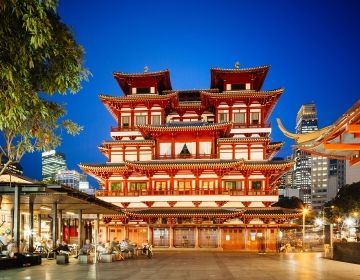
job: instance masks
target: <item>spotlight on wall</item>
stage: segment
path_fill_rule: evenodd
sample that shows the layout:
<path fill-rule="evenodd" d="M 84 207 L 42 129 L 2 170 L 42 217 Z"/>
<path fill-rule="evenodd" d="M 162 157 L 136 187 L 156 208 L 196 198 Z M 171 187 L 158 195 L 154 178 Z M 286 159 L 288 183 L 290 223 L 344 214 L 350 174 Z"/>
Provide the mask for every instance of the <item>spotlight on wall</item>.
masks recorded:
<path fill-rule="evenodd" d="M 48 206 L 42 205 L 41 204 L 40 209 L 49 211 L 53 209 L 52 208 Z"/>

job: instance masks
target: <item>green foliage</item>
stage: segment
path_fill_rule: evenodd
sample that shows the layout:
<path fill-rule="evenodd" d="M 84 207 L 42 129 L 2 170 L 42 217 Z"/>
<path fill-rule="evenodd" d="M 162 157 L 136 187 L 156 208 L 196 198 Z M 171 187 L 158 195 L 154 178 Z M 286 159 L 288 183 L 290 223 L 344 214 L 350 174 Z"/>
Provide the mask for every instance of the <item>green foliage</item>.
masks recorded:
<path fill-rule="evenodd" d="M 49 100 L 49 96 L 58 93 L 62 94 L 78 92 L 81 88 L 81 82 L 87 79 L 90 73 L 83 66 L 84 49 L 75 40 L 71 31 L 67 25 L 62 23 L 56 12 L 57 0 L 0 0 L 0 7 L 0 131 L 6 143 L 1 147 L 0 156 L 6 155 L 12 163 L 20 160 L 24 153 L 36 150 L 45 150 L 53 148 L 62 143 L 57 131 L 63 127 L 69 134 L 76 135 L 82 128 L 70 120 L 63 119 L 66 113 L 65 107 L 61 104 Z M 0 169 L 0 174 L 4 171 Z"/>
<path fill-rule="evenodd" d="M 337 217 L 347 216 L 352 214 L 354 212 L 360 212 L 360 181 L 352 184 L 341 187 L 335 198 L 325 204 L 325 207 L 329 207 L 325 211 L 326 216 L 335 222 Z"/>

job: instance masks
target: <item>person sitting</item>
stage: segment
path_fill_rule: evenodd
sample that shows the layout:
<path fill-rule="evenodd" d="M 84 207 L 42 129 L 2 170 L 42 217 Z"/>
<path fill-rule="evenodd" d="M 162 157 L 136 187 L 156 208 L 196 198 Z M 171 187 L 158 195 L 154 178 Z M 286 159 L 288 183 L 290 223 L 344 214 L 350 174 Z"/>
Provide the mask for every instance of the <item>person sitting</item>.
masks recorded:
<path fill-rule="evenodd" d="M 119 242 L 117 241 L 117 237 L 114 237 L 112 243 L 111 241 L 111 246 L 112 250 L 117 250 L 118 246 L 119 246 Z"/>
<path fill-rule="evenodd" d="M 79 255 L 88 255 L 91 251 L 93 248 L 92 244 L 91 244 L 89 239 L 86 239 L 85 243 L 81 249 L 80 249 L 78 253 L 75 257 L 76 258 L 78 258 Z"/>
<path fill-rule="evenodd" d="M 99 243 L 96 249 L 98 250 L 96 251 L 100 254 L 106 254 L 110 253 L 108 249 L 107 248 L 106 249 L 104 245 L 100 240 Z"/>
<path fill-rule="evenodd" d="M 142 244 L 142 253 L 145 254 L 146 254 L 150 244 L 149 244 L 148 240 L 145 240 Z"/>
<path fill-rule="evenodd" d="M 122 241 L 119 246 L 120 246 L 120 251 L 124 253 L 129 253 L 130 251 L 131 256 L 134 256 L 135 250 L 135 248 L 136 246 L 131 245 L 128 239 L 126 239 L 122 240 Z"/>
<path fill-rule="evenodd" d="M 55 249 L 54 250 L 55 253 L 58 254 L 70 254 L 70 250 L 66 242 L 64 241 L 62 241 L 60 245 Z"/>
<path fill-rule="evenodd" d="M 18 253 L 18 248 L 16 244 L 13 239 L 8 243 L 7 248 L 8 255 L 10 258 L 14 258 Z"/>

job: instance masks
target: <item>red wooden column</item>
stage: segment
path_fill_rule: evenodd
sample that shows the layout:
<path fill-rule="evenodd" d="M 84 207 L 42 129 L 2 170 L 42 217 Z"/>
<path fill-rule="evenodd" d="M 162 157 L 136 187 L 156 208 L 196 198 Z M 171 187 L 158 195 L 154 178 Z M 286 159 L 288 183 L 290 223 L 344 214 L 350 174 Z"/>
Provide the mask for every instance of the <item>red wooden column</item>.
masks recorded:
<path fill-rule="evenodd" d="M 173 132 L 171 135 L 171 158 L 174 159 L 175 159 L 175 135 Z"/>
<path fill-rule="evenodd" d="M 250 106 L 249 108 L 250 104 L 247 104 L 246 111 L 246 124 L 248 128 L 250 125 Z"/>
<path fill-rule="evenodd" d="M 245 173 L 244 174 L 244 181 L 245 195 L 248 195 L 249 189 L 249 173 L 247 172 Z"/>
<path fill-rule="evenodd" d="M 140 161 L 140 147 L 138 144 L 136 147 L 137 159 L 137 161 Z"/>
<path fill-rule="evenodd" d="M 232 122 L 233 118 L 233 107 L 232 109 L 233 103 L 228 103 L 229 109 L 229 122 Z"/>
<path fill-rule="evenodd" d="M 221 174 L 218 174 L 218 193 L 216 194 L 222 194 L 222 178 Z"/>
<path fill-rule="evenodd" d="M 134 111 L 134 107 L 131 107 L 131 114 L 130 119 L 131 117 L 130 124 L 130 128 L 133 129 L 134 129 L 134 122 L 135 124 L 134 119 L 134 115 L 135 117 Z"/>
<path fill-rule="evenodd" d="M 109 181 L 107 178 L 105 181 L 105 188 L 108 192 L 109 190 Z"/>
<path fill-rule="evenodd" d="M 124 196 L 127 196 L 128 194 L 128 177 L 127 176 L 125 177 L 124 175 L 124 182 L 123 180 L 124 184 Z"/>
<path fill-rule="evenodd" d="M 150 105 L 148 106 L 147 107 L 147 111 L 148 109 L 147 114 L 147 119 L 148 117 L 147 123 L 150 124 L 151 124 L 151 105 Z"/>
<path fill-rule="evenodd" d="M 233 142 L 232 147 L 232 159 L 235 160 L 235 145 Z"/>
<path fill-rule="evenodd" d="M 270 177 L 268 173 L 266 173 L 265 176 L 265 194 L 268 195 L 269 195 L 270 187 Z"/>
<path fill-rule="evenodd" d="M 196 157 L 198 160 L 199 156 L 199 151 L 200 153 L 199 146 L 199 136 L 197 132 L 196 135 Z"/>
<path fill-rule="evenodd" d="M 147 195 L 151 195 L 153 194 L 152 191 L 153 190 L 152 185 L 152 174 L 150 173 L 147 174 L 148 180 L 148 184 Z"/>
<path fill-rule="evenodd" d="M 248 160 L 251 160 L 251 145 L 249 144 L 247 144 L 248 158 Z"/>

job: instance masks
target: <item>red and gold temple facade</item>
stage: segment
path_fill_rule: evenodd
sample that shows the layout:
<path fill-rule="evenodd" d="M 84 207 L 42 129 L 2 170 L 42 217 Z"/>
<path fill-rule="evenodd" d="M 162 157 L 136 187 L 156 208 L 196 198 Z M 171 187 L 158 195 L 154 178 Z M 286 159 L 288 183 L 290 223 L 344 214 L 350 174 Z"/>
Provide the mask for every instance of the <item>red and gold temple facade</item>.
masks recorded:
<path fill-rule="evenodd" d="M 211 85 L 209 89 L 193 90 L 172 90 L 169 71 L 135 74 L 113 73 L 125 96 L 112 96 L 100 95 L 100 99 L 115 119 L 117 125 L 111 129 L 112 140 L 103 142 L 99 149 L 109 160 L 103 164 L 79 164 L 82 169 L 99 180 L 102 187 L 97 193 L 97 197 L 124 208 L 124 213 L 117 216 L 105 217 L 102 238 L 108 240 L 116 236 L 120 239 L 127 237 L 140 243 L 149 238 L 156 247 L 214 248 L 251 250 L 258 246 L 258 239 L 265 243 L 268 250 L 273 250 L 275 238 L 280 228 L 289 225 L 290 220 L 298 217 L 299 213 L 269 207 L 278 200 L 278 182 L 280 177 L 293 166 L 292 161 L 272 161 L 274 156 L 282 146 L 282 142 L 270 142 L 271 126 L 267 120 L 284 89 L 265 91 L 261 89 L 270 66 L 243 69 L 211 69 Z"/>

